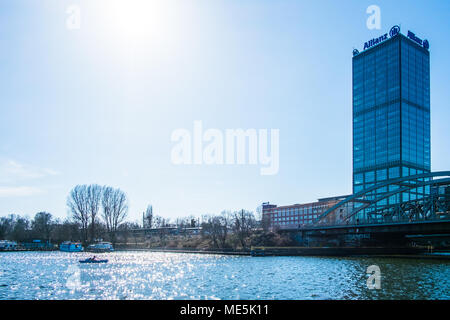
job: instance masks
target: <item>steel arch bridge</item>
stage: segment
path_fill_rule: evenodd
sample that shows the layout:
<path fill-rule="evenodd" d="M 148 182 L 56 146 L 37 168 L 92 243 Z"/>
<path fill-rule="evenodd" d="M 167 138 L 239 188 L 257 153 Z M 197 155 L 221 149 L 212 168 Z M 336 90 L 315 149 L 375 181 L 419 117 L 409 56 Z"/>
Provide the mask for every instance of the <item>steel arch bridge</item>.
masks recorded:
<path fill-rule="evenodd" d="M 442 171 L 415 175 L 387 180 L 352 195 L 332 206 L 322 213 L 315 221 L 313 227 L 320 227 L 346 225 L 408 223 L 412 223 L 450 220 L 450 171 Z M 413 199 L 403 200 L 403 194 L 407 193 L 414 194 Z M 423 191 L 417 194 L 418 188 Z"/>

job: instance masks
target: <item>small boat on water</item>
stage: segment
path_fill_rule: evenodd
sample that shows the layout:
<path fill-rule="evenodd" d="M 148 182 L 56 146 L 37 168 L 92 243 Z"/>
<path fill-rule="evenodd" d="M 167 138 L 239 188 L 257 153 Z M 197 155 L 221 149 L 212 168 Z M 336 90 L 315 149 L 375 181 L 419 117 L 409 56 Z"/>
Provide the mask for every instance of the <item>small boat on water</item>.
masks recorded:
<path fill-rule="evenodd" d="M 95 257 L 93 258 L 88 258 L 84 260 L 79 260 L 80 263 L 106 263 L 109 261 L 106 259 L 96 259 Z"/>
<path fill-rule="evenodd" d="M 96 252 L 113 252 L 114 250 L 113 245 L 109 242 L 97 242 L 99 243 L 92 244 L 88 246 L 87 251 Z"/>
<path fill-rule="evenodd" d="M 77 242 L 74 242 L 66 241 L 60 244 L 60 251 L 67 252 L 81 252 L 84 250 L 81 243 Z"/>

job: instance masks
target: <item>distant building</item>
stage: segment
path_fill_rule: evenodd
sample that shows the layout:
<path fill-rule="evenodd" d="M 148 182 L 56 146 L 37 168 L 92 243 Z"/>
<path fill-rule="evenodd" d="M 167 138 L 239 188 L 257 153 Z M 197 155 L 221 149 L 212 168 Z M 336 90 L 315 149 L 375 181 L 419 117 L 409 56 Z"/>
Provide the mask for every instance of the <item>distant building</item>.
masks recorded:
<path fill-rule="evenodd" d="M 267 202 L 262 204 L 262 218 L 268 226 L 270 230 L 299 228 L 313 224 L 318 217 L 329 208 L 349 196 L 345 196 L 341 196 L 322 198 L 316 202 L 301 204 L 297 204 L 285 206 L 278 206 Z M 342 212 L 338 219 L 342 219 L 346 217 L 347 212 Z"/>
<path fill-rule="evenodd" d="M 202 229 L 202 227 L 179 227 L 174 225 L 170 225 L 170 226 L 159 227 L 157 228 L 145 229 L 145 234 L 148 235 L 161 234 L 161 233 L 165 234 L 176 235 L 196 235 L 201 233 Z"/>

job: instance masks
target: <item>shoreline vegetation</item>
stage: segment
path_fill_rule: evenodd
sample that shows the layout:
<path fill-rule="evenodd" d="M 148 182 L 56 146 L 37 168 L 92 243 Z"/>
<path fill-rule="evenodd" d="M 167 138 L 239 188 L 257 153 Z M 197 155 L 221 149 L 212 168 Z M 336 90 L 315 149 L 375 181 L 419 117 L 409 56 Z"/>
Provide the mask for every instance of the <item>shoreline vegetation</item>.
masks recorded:
<path fill-rule="evenodd" d="M 242 211 L 236 212 L 222 212 L 220 216 L 202 216 L 202 221 L 196 229 L 193 221 L 189 224 L 190 219 L 178 220 L 178 225 L 170 227 L 166 224 L 161 224 L 157 227 L 152 229 L 144 229 L 136 224 L 123 223 L 119 226 L 115 236 L 116 241 L 114 247 L 116 251 L 145 251 L 202 254 L 213 254 L 243 256 L 326 256 L 349 257 L 365 256 L 378 257 L 450 260 L 450 252 L 433 252 L 432 248 L 426 247 L 349 247 L 327 246 L 299 247 L 294 238 L 290 234 L 277 231 L 271 231 L 263 229 L 251 212 Z M 0 218 L 0 236 L 23 244 L 32 242 L 36 238 L 43 239 L 41 243 L 48 243 L 53 245 L 31 249 L 21 246 L 18 251 L 43 251 L 58 250 L 57 244 L 70 238 L 75 240 L 81 236 L 81 230 L 75 222 L 67 220 L 63 222 L 53 219 L 51 214 L 44 212 L 38 212 L 32 220 L 14 215 Z M 108 238 L 109 232 L 99 222 L 96 227 L 96 236 Z"/>
<path fill-rule="evenodd" d="M 412 247 L 344 247 L 330 246 L 300 247 L 286 234 L 282 234 L 260 230 L 245 240 L 251 245 L 244 247 L 213 247 L 211 241 L 200 236 L 189 236 L 189 240 L 184 236 L 173 236 L 165 238 L 163 242 L 157 237 L 151 237 L 145 241 L 139 241 L 123 243 L 117 243 L 116 247 L 116 251 L 145 251 L 162 252 L 229 255 L 250 256 L 338 256 L 342 257 L 361 256 L 384 257 L 413 258 L 436 259 L 450 260 L 450 251 L 444 251 L 434 252 L 431 247 L 422 246 Z"/>
<path fill-rule="evenodd" d="M 242 209 L 238 211 L 223 211 L 219 214 L 205 214 L 200 217 L 196 217 L 192 215 L 173 219 L 166 218 L 153 214 L 153 209 L 150 204 L 142 214 L 142 223 L 127 221 L 128 211 L 128 197 L 122 190 L 107 186 L 102 186 L 95 184 L 88 185 L 77 185 L 70 191 L 67 198 L 68 216 L 65 220 L 56 219 L 52 214 L 44 211 L 38 213 L 32 218 L 12 214 L 5 217 L 0 217 L 0 240 L 8 240 L 17 242 L 22 248 L 35 248 L 34 242 L 45 244 L 45 249 L 51 249 L 65 241 L 81 242 L 84 247 L 100 241 L 109 241 L 116 247 L 123 243 L 145 243 L 145 247 L 159 247 L 190 248 L 202 250 L 208 249 L 213 250 L 220 249 L 224 251 L 237 250 L 248 251 L 251 246 L 286 246 L 293 245 L 295 241 L 288 236 L 277 232 L 270 232 L 262 219 L 258 219 L 253 212 Z M 257 210 L 260 218 L 262 213 Z"/>
<path fill-rule="evenodd" d="M 64 221 L 55 218 L 49 212 L 38 212 L 33 219 L 12 214 L 6 217 L 0 217 L 0 240 L 8 240 L 17 242 L 19 250 L 58 250 L 59 244 L 65 241 L 74 241 L 81 242 L 85 248 L 90 244 L 100 241 L 110 241 L 116 250 L 145 250 L 174 252 L 264 256 L 314 256 L 399 255 L 430 257 L 433 247 L 388 247 L 341 246 L 324 242 L 313 243 L 308 247 L 299 247 L 294 234 L 270 229 L 268 222 L 263 219 L 260 210 L 256 210 L 257 214 L 243 209 L 238 211 L 223 211 L 219 214 L 206 214 L 200 218 L 192 216 L 177 218 L 172 220 L 155 215 L 150 204 L 142 214 L 142 223 L 125 221 L 128 211 L 128 198 L 122 190 L 94 184 L 92 185 L 77 185 L 70 192 L 67 199 L 69 215 Z M 450 254 L 441 256 L 448 259 Z"/>

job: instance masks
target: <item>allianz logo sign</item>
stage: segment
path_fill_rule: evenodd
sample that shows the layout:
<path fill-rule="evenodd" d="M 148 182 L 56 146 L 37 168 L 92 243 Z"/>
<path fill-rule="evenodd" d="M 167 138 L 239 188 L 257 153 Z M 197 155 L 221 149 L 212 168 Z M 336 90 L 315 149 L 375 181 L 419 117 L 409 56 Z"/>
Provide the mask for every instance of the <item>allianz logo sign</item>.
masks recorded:
<path fill-rule="evenodd" d="M 374 46 L 388 39 L 388 33 L 385 34 L 377 38 L 372 39 L 364 43 L 364 49 L 365 50 Z M 428 40 L 423 40 L 416 36 L 413 32 L 409 31 L 408 32 L 407 37 L 421 46 L 428 50 L 429 48 L 429 44 Z M 400 33 L 400 28 L 397 24 L 391 28 L 391 29 L 389 33 L 390 38 L 394 37 Z M 354 56 L 355 55 L 359 54 L 359 51 L 355 49 L 353 52 Z"/>
<path fill-rule="evenodd" d="M 388 34 L 388 33 L 385 33 L 385 34 L 377 38 L 372 39 L 366 42 L 365 42 L 363 51 L 364 50 L 365 50 L 386 40 L 387 40 Z M 400 27 L 396 25 L 392 27 L 389 33 L 389 36 L 392 38 L 393 37 L 400 33 Z"/>
<path fill-rule="evenodd" d="M 428 40 L 423 40 L 417 37 L 413 32 L 409 31 L 408 32 L 407 36 L 412 40 L 422 46 L 426 49 L 429 49 L 429 44 Z"/>
<path fill-rule="evenodd" d="M 387 33 L 377 38 L 372 39 L 367 42 L 365 42 L 364 46 L 364 50 L 368 49 L 369 48 L 386 40 L 387 38 Z"/>

